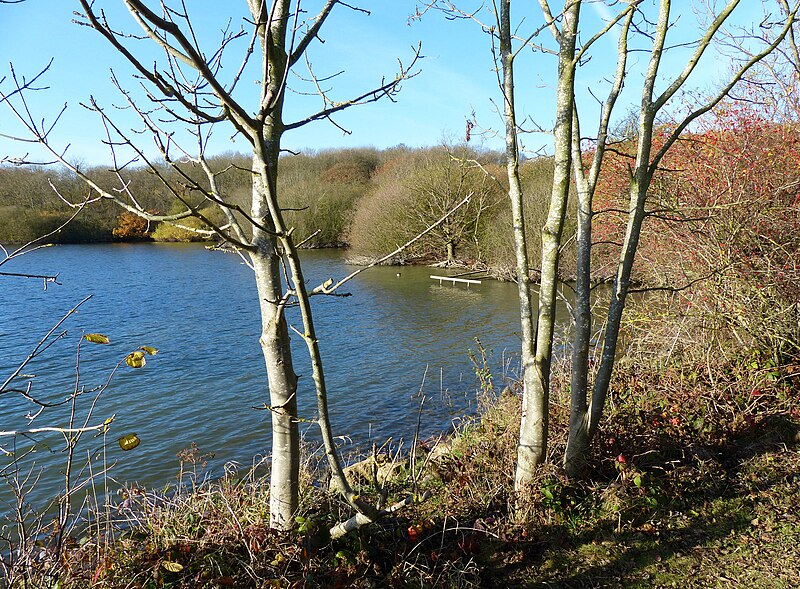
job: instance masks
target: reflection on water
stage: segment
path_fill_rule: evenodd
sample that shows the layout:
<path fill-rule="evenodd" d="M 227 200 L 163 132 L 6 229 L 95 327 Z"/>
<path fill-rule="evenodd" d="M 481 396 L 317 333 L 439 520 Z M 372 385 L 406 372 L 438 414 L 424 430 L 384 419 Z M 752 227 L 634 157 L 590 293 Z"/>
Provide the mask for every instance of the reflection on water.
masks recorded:
<path fill-rule="evenodd" d="M 118 361 L 140 345 L 156 346 L 160 351 L 140 372 L 122 367 L 98 403 L 94 423 L 116 413 L 106 454 L 116 480 L 162 485 L 177 473 L 176 452 L 196 442 L 202 452 L 214 452 L 213 468 L 233 459 L 249 465 L 252 456 L 269 451 L 269 413 L 258 408 L 268 400 L 263 357 L 258 344 L 259 322 L 256 294 L 251 272 L 233 255 L 209 252 L 195 245 L 130 245 L 58 246 L 26 255 L 13 265 L 13 272 L 58 273 L 61 285 L 43 290 L 40 281 L 0 278 L 0 378 L 5 379 L 53 324 L 88 293 L 94 297 L 64 324 L 69 334 L 25 371 L 36 375 L 33 391 L 48 402 L 64 400 L 75 385 L 76 345 L 82 333 L 99 332 L 110 336 L 111 345 L 82 345 L 79 378 L 86 387 L 102 384 Z M 352 297 L 314 297 L 314 312 L 330 392 L 332 420 L 337 434 L 348 436 L 355 443 L 413 437 L 422 394 L 427 398 L 422 411 L 423 436 L 449 428 L 451 420 L 472 408 L 475 396 L 475 380 L 467 353 L 478 337 L 488 351 L 497 370 L 515 365 L 520 336 L 516 285 L 488 281 L 471 287 L 443 285 L 429 278 L 430 268 L 414 267 L 378 267 L 361 274 L 344 288 Z M 304 252 L 304 270 L 310 284 L 344 276 L 352 270 L 335 251 Z M 300 376 L 299 402 L 303 418 L 316 417 L 310 369 L 302 342 L 295 341 L 295 370 Z M 54 485 L 59 473 L 53 459 L 62 457 L 63 442 L 56 436 L 36 436 L 38 464 L 44 465 L 41 486 Z M 5 430 L 26 427 L 25 413 L 35 408 L 22 398 L 5 395 L 0 406 L 0 427 Z M 116 445 L 116 437 L 133 432 L 140 436 L 141 446 L 124 454 Z M 48 422 L 66 425 L 66 408 L 49 410 Z M 101 438 L 86 438 L 84 452 L 102 448 Z M 295 309 L 288 310 L 289 322 L 301 324 Z M 315 427 L 305 424 L 305 435 L 316 438 Z"/>

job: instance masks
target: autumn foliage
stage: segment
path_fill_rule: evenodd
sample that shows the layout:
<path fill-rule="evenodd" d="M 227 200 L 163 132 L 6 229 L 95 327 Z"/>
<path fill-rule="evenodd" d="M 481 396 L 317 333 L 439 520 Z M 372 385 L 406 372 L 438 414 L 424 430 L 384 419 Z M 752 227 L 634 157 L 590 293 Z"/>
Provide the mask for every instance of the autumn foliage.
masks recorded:
<path fill-rule="evenodd" d="M 150 239 L 150 229 L 148 221 L 141 217 L 128 211 L 123 211 L 117 218 L 116 223 L 112 231 L 114 238 L 126 241 Z"/>
<path fill-rule="evenodd" d="M 796 355 L 800 333 L 800 182 L 800 130 L 795 122 L 775 123 L 762 117 L 754 105 L 730 102 L 713 113 L 703 125 L 684 135 L 663 158 L 649 194 L 648 211 L 634 273 L 639 282 L 679 288 L 686 307 L 704 316 L 709 325 L 726 333 L 746 347 L 762 347 L 777 356 Z M 627 191 L 632 157 L 624 140 L 610 152 L 595 202 L 595 272 L 600 275 L 614 272 L 627 214 Z M 670 127 L 663 127 L 654 140 L 654 150 L 658 149 Z"/>

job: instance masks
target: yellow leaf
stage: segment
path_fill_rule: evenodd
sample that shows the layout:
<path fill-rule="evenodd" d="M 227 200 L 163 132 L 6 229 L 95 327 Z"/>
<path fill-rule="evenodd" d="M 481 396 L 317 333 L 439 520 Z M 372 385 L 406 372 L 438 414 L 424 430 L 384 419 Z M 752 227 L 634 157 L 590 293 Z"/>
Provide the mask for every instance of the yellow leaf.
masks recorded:
<path fill-rule="evenodd" d="M 140 349 L 149 355 L 155 355 L 159 352 L 156 348 L 148 346 L 141 346 Z"/>
<path fill-rule="evenodd" d="M 135 433 L 131 433 L 121 437 L 118 441 L 119 445 L 122 450 L 127 451 L 131 450 L 135 448 L 140 444 L 140 440 Z"/>
<path fill-rule="evenodd" d="M 109 338 L 105 335 L 98 333 L 90 333 L 84 335 L 84 339 L 91 343 L 100 344 L 109 344 L 110 342 Z"/>
<path fill-rule="evenodd" d="M 127 365 L 133 368 L 140 368 L 144 367 L 146 363 L 145 356 L 144 352 L 137 350 L 132 352 L 126 357 L 125 361 Z"/>
<path fill-rule="evenodd" d="M 184 567 L 179 563 L 167 561 L 162 561 L 162 567 L 170 572 L 177 573 L 182 571 Z"/>
<path fill-rule="evenodd" d="M 113 422 L 115 418 L 115 414 L 105 420 L 103 424 L 102 430 L 102 434 L 106 434 L 108 431 L 112 422 Z"/>

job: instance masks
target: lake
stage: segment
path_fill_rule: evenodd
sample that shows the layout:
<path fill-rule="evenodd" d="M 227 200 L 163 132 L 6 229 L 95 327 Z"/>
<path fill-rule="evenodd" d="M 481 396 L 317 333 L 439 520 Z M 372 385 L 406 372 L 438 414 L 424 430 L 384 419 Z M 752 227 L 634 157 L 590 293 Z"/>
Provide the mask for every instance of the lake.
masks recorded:
<path fill-rule="evenodd" d="M 68 333 L 28 366 L 24 372 L 33 375 L 31 394 L 50 403 L 65 399 L 75 386 L 77 364 L 81 383 L 86 389 L 104 384 L 116 363 L 143 344 L 160 350 L 140 371 L 122 365 L 98 401 L 91 424 L 117 415 L 108 435 L 106 459 L 116 481 L 135 481 L 145 485 L 164 485 L 174 478 L 180 466 L 176 454 L 195 442 L 202 453 L 214 453 L 208 465 L 218 475 L 229 460 L 248 466 L 255 456 L 269 453 L 269 412 L 255 409 L 268 401 L 264 362 L 258 342 L 260 323 L 253 275 L 237 256 L 186 244 L 118 244 L 47 247 L 4 265 L 3 271 L 42 274 L 58 273 L 60 285 L 43 286 L 42 280 L 0 277 L 0 377 L 3 381 L 23 361 L 43 335 L 81 299 L 93 296 L 61 326 Z M 452 422 L 475 409 L 476 380 L 468 355 L 479 337 L 497 377 L 516 372 L 519 350 L 517 285 L 492 281 L 470 286 L 441 284 L 428 276 L 447 272 L 424 267 L 376 267 L 361 274 L 343 288 L 351 297 L 314 297 L 315 318 L 329 386 L 332 424 L 345 452 L 388 439 L 408 441 L 413 437 L 422 401 L 421 432 L 424 437 L 452 428 Z M 42 471 L 36 494 L 53 494 L 61 480 L 63 440 L 59 434 L 38 434 L 31 439 L 17 438 L 17 450 L 34 447 L 35 472 Z M 342 252 L 329 249 L 303 252 L 304 271 L 311 285 L 350 274 Z M 295 370 L 300 376 L 298 397 L 301 417 L 314 420 L 316 403 L 304 344 L 295 337 Z M 18 395 L 5 394 L 0 405 L 0 430 L 27 429 L 26 414 L 37 408 Z M 33 424 L 67 426 L 67 406 L 47 410 Z M 105 333 L 112 340 L 108 346 L 82 343 L 79 363 L 76 354 L 83 333 Z M 136 433 L 142 444 L 124 453 L 115 441 L 127 433 Z M 102 439 L 89 434 L 81 443 L 83 456 L 102 449 Z M 84 415 L 93 397 L 87 392 L 78 403 L 78 415 Z M 303 422 L 302 430 L 311 441 L 318 439 L 315 425 Z M 299 315 L 290 308 L 288 320 L 299 327 Z M 0 444 L 10 451 L 11 438 L 2 438 Z M 0 490 L 0 499 L 8 501 L 9 492 Z"/>

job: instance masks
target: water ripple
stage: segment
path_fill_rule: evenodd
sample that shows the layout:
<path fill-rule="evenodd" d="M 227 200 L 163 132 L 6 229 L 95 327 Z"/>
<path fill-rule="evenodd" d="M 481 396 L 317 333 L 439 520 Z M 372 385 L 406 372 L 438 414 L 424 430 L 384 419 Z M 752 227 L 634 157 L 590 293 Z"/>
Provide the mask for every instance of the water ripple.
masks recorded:
<path fill-rule="evenodd" d="M 110 346 L 82 345 L 81 381 L 89 387 L 103 383 L 116 362 L 141 345 L 155 346 L 161 351 L 139 372 L 123 366 L 97 405 L 94 423 L 116 413 L 106 456 L 116 462 L 114 478 L 162 485 L 178 472 L 177 452 L 195 442 L 203 452 L 215 452 L 211 466 L 218 470 L 228 459 L 250 464 L 251 456 L 269 449 L 269 413 L 252 409 L 268 401 L 264 362 L 258 342 L 259 322 L 256 293 L 251 272 L 234 256 L 208 252 L 194 245 L 140 245 L 55 246 L 24 256 L 14 265 L 13 272 L 59 272 L 63 286 L 43 290 L 39 282 L 14 279 L 0 280 L 0 377 L 9 374 L 50 327 L 87 293 L 95 296 L 64 324 L 70 334 L 33 363 L 34 392 L 50 399 L 65 398 L 74 385 L 76 346 L 83 332 L 103 332 L 113 341 Z M 449 428 L 452 417 L 474 406 L 475 381 L 467 354 L 477 338 L 491 351 L 498 371 L 503 357 L 516 354 L 519 343 L 516 286 L 491 282 L 469 288 L 441 285 L 429 278 L 429 268 L 404 268 L 399 278 L 394 268 L 375 268 L 348 284 L 349 298 L 315 297 L 315 317 L 330 390 L 332 420 L 338 434 L 346 434 L 355 442 L 413 437 L 422 392 L 427 398 L 423 413 L 423 436 Z M 319 251 L 304 254 L 304 269 L 310 285 L 351 272 L 339 252 Z M 298 394 L 301 414 L 310 420 L 316 416 L 310 369 L 302 342 L 295 341 L 295 371 L 301 375 Z M 2 428 L 24 427 L 28 403 L 6 396 L 0 408 Z M 39 490 L 51 494 L 60 477 L 54 461 L 63 456 L 57 450 L 36 454 L 46 468 Z M 115 444 L 116 437 L 135 431 L 143 441 L 136 450 L 124 453 Z M 66 426 L 65 412 L 53 411 L 50 419 Z M 61 443 L 57 436 L 39 440 L 57 449 Z M 314 426 L 303 428 L 308 438 L 318 438 Z M 287 319 L 297 326 L 301 321 L 293 309 Z M 87 443 L 99 448 L 99 438 Z"/>

